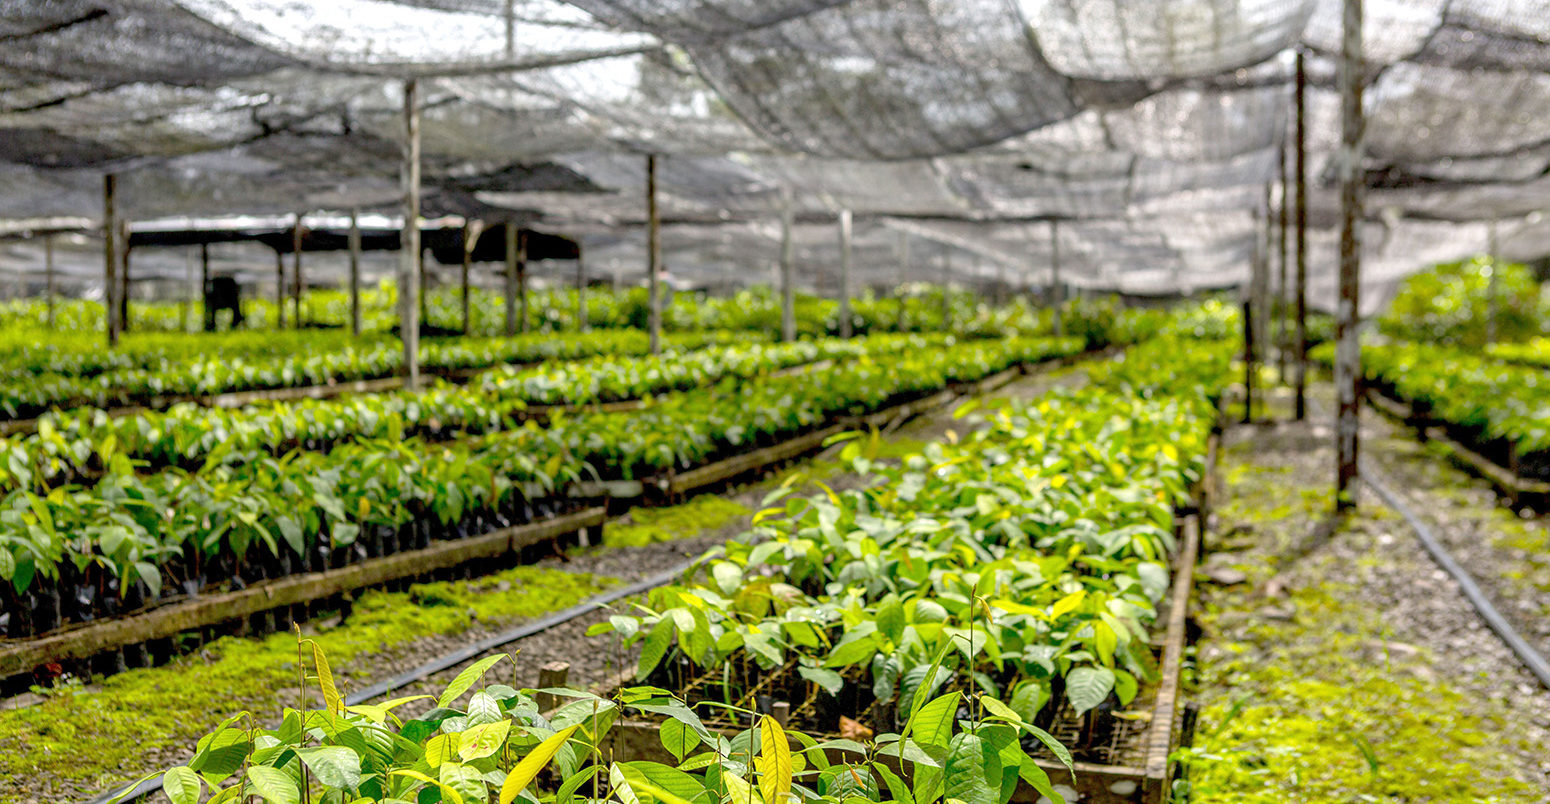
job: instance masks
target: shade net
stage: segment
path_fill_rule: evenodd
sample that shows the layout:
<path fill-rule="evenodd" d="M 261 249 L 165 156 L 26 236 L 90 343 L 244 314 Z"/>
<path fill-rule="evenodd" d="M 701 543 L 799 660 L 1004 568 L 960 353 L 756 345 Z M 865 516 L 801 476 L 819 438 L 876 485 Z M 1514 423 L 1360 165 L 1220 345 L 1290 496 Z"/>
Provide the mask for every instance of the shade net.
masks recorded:
<path fill-rule="evenodd" d="M 855 283 L 885 285 L 909 278 L 1166 294 L 1241 286 L 1264 239 L 1266 185 L 1277 185 L 1291 131 L 1294 51 L 1306 53 L 1310 235 L 1308 258 L 1314 305 L 1332 306 L 1336 263 L 1338 104 L 1334 81 L 1341 34 L 1341 0 L 332 0 L 0 0 L 0 220 L 0 238 L 26 235 L 30 219 L 101 216 L 103 173 L 119 176 L 120 214 L 133 218 L 397 211 L 405 79 L 421 85 L 425 211 L 525 225 L 574 236 L 586 246 L 588 269 L 632 280 L 645 270 L 645 154 L 657 154 L 665 262 L 673 275 L 706 282 L 769 282 L 780 253 L 782 212 L 789 203 L 800 284 L 825 293 L 838 287 L 838 212 L 855 213 Z M 1366 214 L 1361 230 L 1368 312 L 1410 271 L 1483 251 L 1494 220 L 1505 257 L 1543 257 L 1550 240 L 1538 214 L 1550 167 L 1550 3 L 1497 0 L 1366 0 Z M 36 271 L 36 244 L 0 248 L 0 274 Z M 146 276 L 178 274 L 182 255 L 147 260 Z"/>

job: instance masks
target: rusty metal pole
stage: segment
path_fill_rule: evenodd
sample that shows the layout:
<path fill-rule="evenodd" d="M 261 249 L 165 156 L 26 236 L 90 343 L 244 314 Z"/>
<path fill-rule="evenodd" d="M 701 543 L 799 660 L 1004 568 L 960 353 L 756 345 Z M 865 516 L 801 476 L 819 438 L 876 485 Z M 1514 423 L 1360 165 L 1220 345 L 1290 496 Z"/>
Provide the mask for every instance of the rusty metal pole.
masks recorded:
<path fill-rule="evenodd" d="M 650 353 L 654 356 L 661 354 L 661 333 L 662 319 L 660 279 L 661 273 L 660 222 L 657 195 L 657 160 L 655 155 L 647 155 L 646 160 L 646 175 L 648 290 L 649 307 L 648 322 Z"/>
<path fill-rule="evenodd" d="M 409 390 L 417 389 L 419 382 L 419 348 L 421 276 L 420 198 L 421 182 L 420 95 L 416 79 L 409 79 L 404 82 L 404 135 L 401 172 L 403 224 L 400 247 L 400 316 L 403 351 L 405 387 Z"/>
<path fill-rule="evenodd" d="M 1308 344 L 1306 295 L 1307 279 L 1306 94 L 1306 77 L 1303 52 L 1299 50 L 1296 55 L 1295 106 L 1295 173 L 1294 182 L 1296 194 L 1295 220 L 1296 254 L 1295 287 L 1294 384 L 1295 388 L 1294 407 L 1295 420 L 1302 421 L 1306 416 L 1306 385 Z"/>
<path fill-rule="evenodd" d="M 852 212 L 847 209 L 840 212 L 839 221 L 840 257 L 839 337 L 847 339 L 852 338 L 851 285 L 852 235 Z"/>
<path fill-rule="evenodd" d="M 1336 508 L 1342 511 L 1355 507 L 1355 485 L 1358 479 L 1361 354 L 1359 338 L 1361 233 L 1358 228 L 1363 214 L 1363 181 L 1362 162 L 1364 123 L 1362 103 L 1364 72 L 1362 29 L 1363 11 L 1362 0 L 1344 0 L 1342 49 L 1337 78 L 1340 90 L 1342 115 L 1341 144 L 1336 160 L 1340 187 L 1341 223 L 1338 303 L 1336 317 L 1336 341 L 1335 382 L 1338 407 L 1336 426 L 1337 469 L 1336 476 Z"/>
<path fill-rule="evenodd" d="M 362 247 L 358 208 L 351 208 L 348 237 L 349 267 L 350 323 L 352 336 L 359 336 L 361 328 L 360 281 L 360 267 Z"/>

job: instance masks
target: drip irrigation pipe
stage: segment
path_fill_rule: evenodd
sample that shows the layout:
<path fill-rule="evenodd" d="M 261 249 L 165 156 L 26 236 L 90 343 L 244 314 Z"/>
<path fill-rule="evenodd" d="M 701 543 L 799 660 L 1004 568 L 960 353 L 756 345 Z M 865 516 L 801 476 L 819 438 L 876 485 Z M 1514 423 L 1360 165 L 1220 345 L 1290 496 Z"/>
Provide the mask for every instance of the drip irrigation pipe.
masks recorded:
<path fill-rule="evenodd" d="M 406 672 L 358 691 L 346 697 L 346 705 L 358 705 L 418 682 L 481 655 L 574 620 L 603 606 L 672 582 L 695 565 L 696 561 L 689 561 L 630 584 L 590 598 L 574 606 L 529 622 L 442 655 Z M 121 801 L 128 802 L 142 799 L 162 789 L 161 776 L 136 785 Z M 87 804 L 104 804 L 120 794 L 116 790 L 103 793 L 89 800 Z"/>
<path fill-rule="evenodd" d="M 1488 625 L 1546 689 L 1550 689 L 1550 662 L 1525 640 L 1492 603 L 1470 574 L 1456 561 L 1428 526 L 1384 483 L 1369 461 L 1363 458 L 1359 463 L 1361 480 L 1407 521 L 1432 559 L 1456 581 L 1466 598 Z"/>

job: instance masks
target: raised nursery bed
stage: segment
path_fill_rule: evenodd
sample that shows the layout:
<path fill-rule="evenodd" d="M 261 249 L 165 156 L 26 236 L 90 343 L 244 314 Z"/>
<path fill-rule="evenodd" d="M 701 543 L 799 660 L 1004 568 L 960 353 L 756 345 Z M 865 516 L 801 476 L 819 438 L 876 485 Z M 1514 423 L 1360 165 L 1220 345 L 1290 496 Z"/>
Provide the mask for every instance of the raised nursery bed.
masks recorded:
<path fill-rule="evenodd" d="M 512 498 L 502 511 L 472 511 L 462 521 L 443 526 L 424 513 L 400 527 L 365 531 L 348 550 L 312 550 L 304 562 L 285 553 L 274 559 L 241 566 L 227 562 L 187 568 L 200 582 L 183 593 L 149 599 L 140 583 L 121 601 L 115 601 L 116 589 L 77 588 L 69 578 L 62 587 L 19 596 L 7 591 L 7 624 L 25 624 L 32 635 L 0 639 L 0 679 L 24 688 L 41 665 L 90 658 L 101 673 L 152 663 L 170 650 L 160 643 L 183 632 L 203 633 L 218 625 L 223 632 L 262 633 L 285 628 L 295 620 L 305 618 L 314 605 L 358 589 L 403 582 L 478 561 L 511 560 L 529 550 L 602 525 L 614 497 L 639 497 L 649 488 L 651 502 L 664 502 L 750 474 L 819 449 L 827 438 L 845 430 L 906 419 L 949 403 L 960 395 L 1003 387 L 1025 371 L 1019 365 L 950 390 L 901 396 L 887 407 L 862 417 L 840 417 L 831 424 L 745 453 L 726 456 L 684 472 L 667 472 L 647 480 L 579 484 L 564 498 L 528 501 Z M 92 600 L 116 602 L 110 609 L 86 605 Z"/>
<path fill-rule="evenodd" d="M 1144 686 L 1122 713 L 1114 699 L 1077 717 L 1062 696 L 1045 708 L 1036 724 L 1053 734 L 1072 752 L 1074 776 L 1046 749 L 1028 737 L 1024 746 L 1055 783 L 1074 787 L 1084 804 L 1163 804 L 1174 773 L 1169 759 L 1181 731 L 1180 676 L 1187 635 L 1186 621 L 1200 539 L 1199 518 L 1194 514 L 1181 517 L 1176 527 L 1180 548 L 1173 563 L 1174 577 L 1158 617 L 1151 644 L 1160 679 Z M 897 731 L 892 703 L 874 699 L 869 685 L 850 677 L 840 696 L 832 696 L 797 675 L 794 661 L 767 672 L 750 662 L 735 705 L 785 720 L 786 726 L 820 740 L 852 737 L 841 732 L 841 716 L 877 733 Z M 659 721 L 632 714 L 621 719 L 605 738 L 602 748 L 616 760 L 643 760 L 674 764 L 678 761 L 662 746 Z M 700 701 L 720 701 L 724 677 L 721 671 L 695 672 L 680 679 L 678 669 L 664 664 L 646 683 L 667 687 L 692 706 Z M 719 714 L 701 717 L 707 727 L 731 735 L 751 725 L 730 719 Z M 604 695 L 635 683 L 633 671 L 628 669 L 598 686 L 595 691 Z M 1038 792 L 1021 782 L 1011 801 L 1030 804 L 1039 800 Z M 831 762 L 845 762 L 846 754 L 830 749 Z"/>

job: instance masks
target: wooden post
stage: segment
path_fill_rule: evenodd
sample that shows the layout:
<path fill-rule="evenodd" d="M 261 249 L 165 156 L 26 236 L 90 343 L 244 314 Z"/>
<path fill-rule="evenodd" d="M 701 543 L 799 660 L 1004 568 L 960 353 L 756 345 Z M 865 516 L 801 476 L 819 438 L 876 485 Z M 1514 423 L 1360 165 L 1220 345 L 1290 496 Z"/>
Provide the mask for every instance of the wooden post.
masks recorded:
<path fill-rule="evenodd" d="M 362 322 L 360 299 L 360 268 L 362 245 L 361 232 L 359 226 L 359 208 L 351 208 L 348 238 L 349 266 L 350 323 L 352 336 L 359 336 Z"/>
<path fill-rule="evenodd" d="M 44 248 L 47 319 L 47 329 L 54 330 L 56 323 L 56 281 L 54 255 L 54 234 L 44 235 Z"/>
<path fill-rule="evenodd" d="M 518 328 L 521 333 L 526 334 L 529 330 L 529 310 L 528 265 L 528 254 L 526 238 L 526 233 L 519 228 L 517 232 L 518 243 L 517 247 L 516 276 L 519 306 L 518 313 L 519 317 Z"/>
<path fill-rule="evenodd" d="M 1254 216 L 1255 226 L 1250 278 L 1244 309 L 1245 406 L 1242 420 L 1245 424 L 1254 421 L 1253 413 L 1260 368 L 1262 364 L 1267 330 L 1266 299 L 1269 275 L 1268 250 L 1270 188 L 1267 183 L 1262 203 Z"/>
<path fill-rule="evenodd" d="M 1283 137 L 1279 151 L 1278 168 L 1278 182 L 1279 192 L 1277 210 L 1278 275 L 1273 301 L 1273 310 L 1277 323 L 1277 334 L 1276 338 L 1278 374 L 1279 381 L 1284 385 L 1288 379 L 1288 354 L 1290 350 L 1287 295 L 1288 283 L 1288 197 L 1287 168 L 1288 150 Z"/>
<path fill-rule="evenodd" d="M 1306 385 L 1308 341 L 1306 315 L 1307 260 L 1306 253 L 1307 196 L 1306 177 L 1306 78 L 1303 52 L 1299 49 L 1296 55 L 1295 108 L 1295 177 L 1296 201 L 1295 218 L 1296 246 L 1295 297 L 1295 357 L 1294 374 L 1295 396 L 1295 420 L 1302 421 L 1306 416 Z"/>
<path fill-rule="evenodd" d="M 208 297 L 211 287 L 209 243 L 202 243 L 200 250 L 201 277 L 199 298 L 202 308 L 202 331 L 213 331 L 215 327 L 214 310 L 208 303 Z"/>
<path fill-rule="evenodd" d="M 118 311 L 118 325 L 120 334 L 131 330 L 131 323 L 129 299 L 131 256 L 130 231 L 130 220 L 120 218 L 119 223 L 120 260 L 119 273 L 119 287 L 117 299 Z"/>
<path fill-rule="evenodd" d="M 117 270 L 118 260 L 116 239 L 118 235 L 118 225 L 116 215 L 116 175 L 108 174 L 104 176 L 104 211 L 103 224 L 104 246 L 104 299 L 105 327 L 109 349 L 116 347 L 119 335 L 117 317 L 119 311 L 116 303 L 117 285 Z"/>
<path fill-rule="evenodd" d="M 569 663 L 562 661 L 554 661 L 541 665 L 537 685 L 538 690 L 565 688 L 568 682 Z M 548 712 L 560 706 L 566 700 L 552 693 L 539 692 L 535 699 L 541 712 Z"/>
<path fill-rule="evenodd" d="M 286 282 L 283 255 L 277 248 L 275 255 L 276 283 L 276 329 L 285 329 L 287 318 L 285 301 L 286 297 Z"/>
<path fill-rule="evenodd" d="M 576 263 L 577 318 L 578 331 L 585 332 L 590 331 L 586 292 L 586 282 L 584 256 L 584 250 L 579 242 Z"/>
<path fill-rule="evenodd" d="M 910 255 L 909 244 L 910 240 L 908 232 L 900 232 L 900 244 L 899 249 L 900 269 L 899 288 L 896 296 L 898 304 L 896 331 L 904 332 L 906 324 L 906 304 L 908 295 L 906 290 L 909 280 L 909 271 Z"/>
<path fill-rule="evenodd" d="M 1498 245 L 1497 232 L 1497 221 L 1493 219 L 1488 223 L 1487 240 L 1488 264 L 1487 309 L 1485 339 L 1487 344 L 1495 343 L 1499 337 L 1499 282 L 1500 266 L 1497 256 Z"/>
<path fill-rule="evenodd" d="M 951 332 L 953 326 L 952 311 L 951 278 L 952 267 L 950 250 L 944 249 L 940 255 L 942 271 L 941 276 L 942 311 L 943 332 Z"/>
<path fill-rule="evenodd" d="M 303 224 L 303 215 L 299 212 L 296 216 L 293 231 L 292 299 L 293 305 L 294 326 L 299 329 L 303 326 L 302 306 L 303 276 L 302 258 L 304 233 Z"/>
<path fill-rule="evenodd" d="M 840 262 L 839 337 L 847 339 L 852 338 L 851 285 L 852 235 L 852 212 L 847 209 L 841 211 L 839 216 Z"/>
<path fill-rule="evenodd" d="M 503 289 L 504 303 L 505 334 L 509 337 L 514 336 L 517 331 L 516 318 L 517 314 L 516 297 L 517 272 L 518 232 L 516 223 L 509 221 L 505 224 L 505 264 Z"/>
<path fill-rule="evenodd" d="M 1363 204 L 1362 146 L 1364 126 L 1362 103 L 1364 72 L 1362 29 L 1363 11 L 1362 0 L 1343 0 L 1343 39 L 1337 74 L 1342 110 L 1341 143 L 1336 159 L 1340 189 L 1341 223 L 1339 277 L 1339 297 L 1336 316 L 1336 342 L 1335 381 L 1338 409 L 1336 428 L 1337 467 L 1336 504 L 1338 510 L 1348 510 L 1355 505 L 1355 484 L 1358 478 L 1361 357 L 1358 327 L 1360 311 L 1360 226 Z"/>
<path fill-rule="evenodd" d="M 795 269 L 793 203 L 790 187 L 783 187 L 781 201 L 781 253 L 780 264 L 781 294 L 781 336 L 783 341 L 792 343 L 796 338 L 796 325 L 794 309 L 794 273 Z"/>
<path fill-rule="evenodd" d="M 1051 219 L 1050 224 L 1051 250 L 1051 277 L 1047 295 L 1047 303 L 1053 310 L 1053 332 L 1056 337 L 1064 336 L 1063 313 L 1064 295 L 1060 277 L 1060 251 L 1058 221 Z"/>
<path fill-rule="evenodd" d="M 463 232 L 463 250 L 461 268 L 461 311 L 462 329 L 465 335 L 471 334 L 471 274 L 472 256 L 484 227 L 483 222 L 476 219 L 465 221 Z"/>
<path fill-rule="evenodd" d="M 195 294 L 194 289 L 193 259 L 191 254 L 185 251 L 185 275 L 182 287 L 182 295 L 179 302 L 179 331 L 184 332 L 189 331 L 189 325 L 191 308 Z"/>
<path fill-rule="evenodd" d="M 401 176 L 403 200 L 403 224 L 400 254 L 400 308 L 401 338 L 403 346 L 405 387 L 409 390 L 417 389 L 419 379 L 419 336 L 420 254 L 421 248 L 420 225 L 420 102 L 417 80 L 409 79 L 404 82 L 404 137 Z"/>
<path fill-rule="evenodd" d="M 647 155 L 646 160 L 646 176 L 648 291 L 649 304 L 648 325 L 650 352 L 654 357 L 661 353 L 661 329 L 662 319 L 660 277 L 661 271 L 660 222 L 657 198 L 657 160 L 655 155 Z"/>

